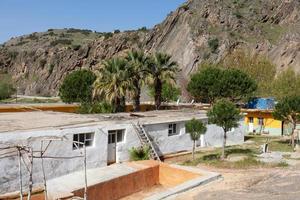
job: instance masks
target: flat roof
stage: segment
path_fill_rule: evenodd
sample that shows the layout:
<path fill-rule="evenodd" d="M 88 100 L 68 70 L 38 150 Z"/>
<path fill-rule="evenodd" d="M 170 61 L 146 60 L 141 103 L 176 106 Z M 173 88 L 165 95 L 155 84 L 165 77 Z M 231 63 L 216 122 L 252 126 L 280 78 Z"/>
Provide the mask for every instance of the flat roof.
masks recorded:
<path fill-rule="evenodd" d="M 189 109 L 183 109 L 179 110 L 166 110 L 131 113 L 100 114 L 80 114 L 45 111 L 26 112 L 22 112 L 0 113 L 0 132 L 24 131 L 29 130 L 44 130 L 64 128 L 73 127 L 81 127 L 95 125 L 105 125 L 136 122 L 140 122 L 142 124 L 155 124 L 173 122 L 186 121 L 192 118 L 206 119 L 206 111 Z"/>

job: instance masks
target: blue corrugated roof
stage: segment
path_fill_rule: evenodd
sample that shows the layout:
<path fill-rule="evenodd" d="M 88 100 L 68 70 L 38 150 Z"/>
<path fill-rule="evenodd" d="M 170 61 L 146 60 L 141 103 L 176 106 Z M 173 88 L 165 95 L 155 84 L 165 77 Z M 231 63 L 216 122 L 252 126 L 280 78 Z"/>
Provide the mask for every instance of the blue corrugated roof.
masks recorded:
<path fill-rule="evenodd" d="M 274 109 L 275 105 L 275 101 L 274 98 L 256 98 L 252 99 L 252 100 L 248 102 L 246 107 L 249 109 L 256 109 L 267 110 Z"/>

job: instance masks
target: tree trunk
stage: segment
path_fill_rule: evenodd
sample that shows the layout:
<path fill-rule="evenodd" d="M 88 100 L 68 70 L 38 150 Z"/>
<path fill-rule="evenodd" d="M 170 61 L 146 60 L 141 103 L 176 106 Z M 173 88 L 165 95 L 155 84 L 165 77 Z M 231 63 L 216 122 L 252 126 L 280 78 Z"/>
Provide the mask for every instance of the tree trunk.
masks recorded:
<path fill-rule="evenodd" d="M 292 148 L 294 151 L 295 145 L 295 138 L 293 137 L 295 137 L 296 123 L 293 123 L 293 125 L 291 137 L 291 142 Z"/>
<path fill-rule="evenodd" d="M 193 161 L 195 157 L 194 158 L 195 150 L 195 142 L 197 141 L 193 140 L 193 143 L 192 156 Z"/>
<path fill-rule="evenodd" d="M 158 110 L 160 108 L 161 102 L 162 85 L 162 83 L 160 79 L 158 78 L 156 78 L 154 83 L 155 91 L 155 102 L 156 110 Z"/>
<path fill-rule="evenodd" d="M 133 101 L 134 99 L 133 104 L 133 108 L 135 112 L 139 112 L 140 110 L 140 97 L 141 91 L 138 81 L 134 83 L 136 89 L 135 90 L 134 98 Z"/>
<path fill-rule="evenodd" d="M 227 130 L 224 129 L 224 134 L 223 141 L 222 152 L 221 159 L 224 160 L 225 158 L 225 154 L 226 140 L 226 136 Z"/>

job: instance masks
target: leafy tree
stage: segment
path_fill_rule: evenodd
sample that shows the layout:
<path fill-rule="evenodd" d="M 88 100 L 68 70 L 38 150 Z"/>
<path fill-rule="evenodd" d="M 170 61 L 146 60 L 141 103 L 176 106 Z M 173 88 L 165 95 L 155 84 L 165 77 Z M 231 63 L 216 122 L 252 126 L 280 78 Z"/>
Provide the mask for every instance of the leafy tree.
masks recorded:
<path fill-rule="evenodd" d="M 78 102 L 91 102 L 92 98 L 93 84 L 96 79 L 95 75 L 92 71 L 88 70 L 77 70 L 67 75 L 64 79 L 62 84 L 59 89 L 59 95 L 63 102 L 69 103 Z"/>
<path fill-rule="evenodd" d="M 218 101 L 217 101 L 210 110 L 207 115 L 208 115 L 209 123 L 218 125 L 219 126 L 223 129 L 224 133 L 223 138 L 223 144 L 221 160 L 225 158 L 225 149 L 227 136 L 227 132 L 231 129 L 239 126 L 238 122 L 241 118 L 239 110 L 236 108 L 235 104 L 226 99 L 222 99 Z"/>
<path fill-rule="evenodd" d="M 179 70 L 178 69 L 177 63 L 173 61 L 171 61 L 171 56 L 163 53 L 155 53 L 155 54 L 151 56 L 149 63 L 146 70 L 148 72 L 148 76 L 151 84 L 153 84 L 154 89 L 155 93 L 154 97 L 155 101 L 156 109 L 159 109 L 160 106 L 162 101 L 162 87 L 164 82 L 174 84 L 176 75 Z"/>
<path fill-rule="evenodd" d="M 162 101 L 165 102 L 177 101 L 181 94 L 181 90 L 180 88 L 168 83 L 163 83 L 162 88 Z M 154 97 L 155 94 L 154 87 L 152 86 L 149 87 L 150 90 L 149 95 L 152 97 Z"/>
<path fill-rule="evenodd" d="M 130 51 L 127 55 L 126 59 L 128 63 L 127 71 L 129 72 L 129 77 L 131 81 L 132 87 L 132 91 L 131 91 L 133 98 L 133 105 L 134 111 L 140 111 L 140 102 L 141 88 L 144 83 L 145 78 L 147 74 L 146 73 L 145 68 L 147 67 L 148 63 L 148 57 L 141 51 Z"/>
<path fill-rule="evenodd" d="M 94 84 L 94 95 L 97 95 L 108 102 L 112 104 L 115 109 L 114 112 L 121 112 L 125 110 L 125 98 L 128 90 L 131 89 L 131 82 L 129 74 L 127 70 L 126 71 L 127 64 L 126 60 L 121 58 L 114 58 L 105 61 L 96 72 L 97 78 Z"/>
<path fill-rule="evenodd" d="M 278 99 L 282 99 L 288 96 L 295 96 L 299 94 L 300 94 L 300 75 L 295 72 L 292 68 L 288 68 L 288 69 L 280 73 L 276 78 L 271 85 L 272 85 L 272 96 L 273 96 Z"/>
<path fill-rule="evenodd" d="M 6 74 L 0 74 L 0 100 L 6 99 L 12 97 L 10 96 L 16 92 L 16 88 L 14 87 L 12 79 L 10 75 Z"/>
<path fill-rule="evenodd" d="M 291 123 L 292 125 L 291 142 L 293 149 L 295 145 L 294 141 L 295 137 L 295 131 L 297 123 L 300 119 L 300 96 L 290 96 L 284 98 L 277 103 L 274 110 L 273 115 L 275 118 L 276 119 L 283 121 L 286 123 Z"/>
<path fill-rule="evenodd" d="M 196 100 L 204 102 L 213 103 L 216 99 L 220 97 L 221 89 L 220 81 L 222 77 L 222 71 L 221 69 L 214 66 L 202 66 L 199 71 L 192 75 L 191 78 L 190 82 L 188 84 L 187 89 L 190 93 Z"/>
<path fill-rule="evenodd" d="M 205 125 L 201 120 L 198 120 L 194 118 L 193 119 L 189 121 L 185 124 L 186 128 L 186 133 L 187 131 L 190 135 L 192 142 L 193 140 L 193 144 L 192 155 L 194 161 L 195 144 L 198 139 L 199 141 L 200 135 L 205 134 L 205 133 L 207 129 Z"/>
<path fill-rule="evenodd" d="M 237 102 L 254 94 L 257 88 L 256 82 L 245 73 L 239 70 L 235 69 L 227 69 L 225 70 L 213 65 L 211 66 L 207 66 L 199 70 L 196 74 L 192 75 L 192 76 L 187 88 L 190 93 L 198 100 L 206 102 L 213 104 L 217 100 L 223 98 L 227 98 L 233 101 Z"/>
<path fill-rule="evenodd" d="M 243 72 L 237 69 L 227 69 L 229 70 L 224 70 L 222 74 L 222 78 L 220 80 L 221 97 L 230 99 L 232 101 L 237 102 L 243 99 L 253 96 L 257 88 L 257 84 L 256 83 L 250 76 Z"/>
<path fill-rule="evenodd" d="M 272 94 L 270 92 L 272 87 L 271 83 L 275 77 L 276 73 L 276 66 L 272 63 L 265 57 L 257 54 L 256 55 L 252 55 L 248 52 L 247 52 L 240 50 L 236 50 L 231 54 L 225 57 L 225 59 L 221 62 L 221 66 L 222 66 L 227 69 L 238 69 L 244 72 L 257 82 L 258 88 L 256 92 L 256 95 L 261 96 L 268 97 Z"/>
<path fill-rule="evenodd" d="M 150 150 L 149 146 L 142 146 L 137 148 L 133 147 L 129 150 L 130 158 L 130 160 L 134 161 L 143 160 L 149 160 L 150 158 Z"/>

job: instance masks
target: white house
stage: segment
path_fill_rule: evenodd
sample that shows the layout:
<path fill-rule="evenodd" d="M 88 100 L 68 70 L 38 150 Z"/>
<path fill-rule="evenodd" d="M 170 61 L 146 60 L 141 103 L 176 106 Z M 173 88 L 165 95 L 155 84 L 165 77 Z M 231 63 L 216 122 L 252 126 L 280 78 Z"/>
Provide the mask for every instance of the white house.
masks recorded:
<path fill-rule="evenodd" d="M 200 119 L 207 123 L 206 111 L 182 110 L 170 110 L 168 111 L 153 111 L 134 114 L 125 113 L 85 115 L 49 112 L 0 113 L 0 148 L 15 145 L 20 145 L 32 147 L 34 156 L 33 163 L 33 181 L 35 185 L 41 184 L 43 179 L 40 155 L 41 149 L 46 150 L 44 155 L 44 165 L 47 179 L 57 177 L 65 174 L 83 169 L 83 158 L 81 158 L 83 145 L 76 146 L 75 142 L 80 142 L 86 144 L 87 167 L 90 168 L 105 166 L 112 163 L 124 162 L 129 160 L 129 154 L 128 150 L 133 147 L 141 146 L 141 137 L 135 126 L 141 124 L 148 137 L 152 140 L 152 144 L 159 156 L 178 152 L 191 150 L 192 146 L 192 142 L 189 135 L 185 130 L 185 122 L 193 118 Z M 18 160 L 16 156 L 6 156 L 9 155 L 16 155 L 8 152 L 0 152 L 0 193 L 12 192 L 19 189 Z M 207 131 L 205 135 L 199 143 L 205 146 L 221 146 L 223 137 L 223 130 L 215 125 L 207 125 Z M 240 144 L 244 142 L 244 130 L 242 126 L 228 133 L 227 144 L 231 145 L 236 144 Z M 28 173 L 23 165 L 23 184 L 28 186 Z M 50 142 L 49 137 L 54 138 L 60 138 Z"/>

